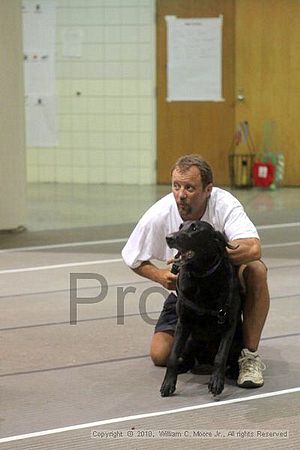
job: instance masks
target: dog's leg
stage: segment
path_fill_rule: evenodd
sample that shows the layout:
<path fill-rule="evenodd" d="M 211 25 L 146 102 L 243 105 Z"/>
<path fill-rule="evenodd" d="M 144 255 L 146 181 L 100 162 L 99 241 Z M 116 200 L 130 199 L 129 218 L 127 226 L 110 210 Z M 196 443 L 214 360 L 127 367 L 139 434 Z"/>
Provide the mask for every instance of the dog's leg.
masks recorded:
<path fill-rule="evenodd" d="M 160 391 L 162 397 L 166 397 L 171 395 L 175 392 L 177 379 L 178 363 L 179 356 L 181 355 L 189 335 L 190 331 L 189 327 L 181 323 L 180 319 L 178 319 L 174 337 L 174 343 L 168 360 L 166 373 Z"/>
<path fill-rule="evenodd" d="M 225 375 L 227 362 L 229 353 L 233 339 L 235 327 L 235 325 L 233 325 L 225 332 L 221 339 L 220 343 L 214 362 L 214 366 L 213 370 L 208 386 L 209 391 L 215 396 L 221 394 L 224 388 Z"/>
<path fill-rule="evenodd" d="M 191 334 L 190 334 L 185 344 L 184 349 L 182 353 L 179 358 L 178 370 L 177 372 L 178 374 L 185 373 L 192 369 L 194 367 L 195 363 L 195 346 L 198 351 L 198 347 L 195 344 Z"/>
<path fill-rule="evenodd" d="M 238 317 L 238 322 L 236 330 L 233 339 L 228 358 L 228 361 L 226 373 L 226 377 L 235 380 L 238 378 L 239 373 L 239 369 L 238 360 L 242 350 L 244 347 L 243 341 L 242 326 L 241 316 Z"/>

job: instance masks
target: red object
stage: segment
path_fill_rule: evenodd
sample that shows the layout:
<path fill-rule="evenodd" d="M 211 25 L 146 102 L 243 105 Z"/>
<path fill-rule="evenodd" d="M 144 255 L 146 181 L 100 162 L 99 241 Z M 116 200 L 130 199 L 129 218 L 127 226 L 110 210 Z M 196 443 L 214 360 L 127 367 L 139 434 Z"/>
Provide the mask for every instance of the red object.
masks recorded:
<path fill-rule="evenodd" d="M 275 172 L 275 167 L 272 163 L 268 162 L 264 163 L 265 162 L 259 162 L 259 161 L 254 163 L 253 168 L 253 175 L 254 185 L 257 186 L 265 187 L 269 186 L 274 182 Z"/>

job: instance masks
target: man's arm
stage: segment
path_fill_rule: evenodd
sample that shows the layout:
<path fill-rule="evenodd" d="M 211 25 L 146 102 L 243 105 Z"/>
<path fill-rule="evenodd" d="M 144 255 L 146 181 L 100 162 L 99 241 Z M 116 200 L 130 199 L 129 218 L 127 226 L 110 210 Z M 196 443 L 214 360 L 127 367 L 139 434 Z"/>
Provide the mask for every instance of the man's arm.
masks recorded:
<path fill-rule="evenodd" d="M 231 249 L 227 248 L 228 253 L 230 261 L 235 265 L 247 264 L 252 261 L 259 260 L 261 257 L 261 249 L 260 240 L 256 238 L 245 238 L 243 239 L 238 239 L 230 241 L 229 244 L 237 248 Z"/>
<path fill-rule="evenodd" d="M 172 274 L 169 268 L 165 269 L 159 268 L 149 261 L 144 261 L 138 268 L 131 269 L 136 273 L 141 276 L 149 279 L 160 284 L 167 289 L 172 290 L 176 289 L 176 283 L 177 275 Z"/>

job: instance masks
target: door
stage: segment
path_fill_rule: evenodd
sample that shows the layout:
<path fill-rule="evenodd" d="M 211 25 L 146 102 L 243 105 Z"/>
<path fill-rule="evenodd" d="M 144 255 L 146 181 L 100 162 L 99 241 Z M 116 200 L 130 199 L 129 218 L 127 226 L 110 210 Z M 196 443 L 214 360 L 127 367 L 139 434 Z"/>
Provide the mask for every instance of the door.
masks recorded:
<path fill-rule="evenodd" d="M 257 150 L 262 151 L 265 141 L 270 142 L 270 150 L 281 152 L 285 155 L 285 169 L 283 181 L 284 186 L 300 186 L 300 111 L 299 107 L 300 101 L 300 2 L 293 0 L 237 0 L 236 5 L 236 94 L 241 95 L 242 101 L 236 104 L 236 122 L 248 119 Z M 273 136 L 268 131 L 267 123 L 272 124 Z"/>
<path fill-rule="evenodd" d="M 157 0 L 156 4 L 157 12 L 157 145 L 157 182 L 161 184 L 168 184 L 170 180 L 170 168 L 177 158 L 184 154 L 191 153 L 200 153 L 212 166 L 216 185 L 228 185 L 229 181 L 228 160 L 228 155 L 233 137 L 235 122 L 235 102 L 234 97 L 235 93 L 234 82 L 235 70 L 234 65 L 235 51 L 234 38 L 235 0 Z M 165 16 L 174 15 L 180 18 L 193 18 L 218 17 L 223 14 L 223 37 L 222 60 L 223 84 L 222 90 L 225 101 L 219 102 L 195 101 L 166 101 L 167 94 L 166 71 L 167 62 L 166 47 L 166 25 Z"/>

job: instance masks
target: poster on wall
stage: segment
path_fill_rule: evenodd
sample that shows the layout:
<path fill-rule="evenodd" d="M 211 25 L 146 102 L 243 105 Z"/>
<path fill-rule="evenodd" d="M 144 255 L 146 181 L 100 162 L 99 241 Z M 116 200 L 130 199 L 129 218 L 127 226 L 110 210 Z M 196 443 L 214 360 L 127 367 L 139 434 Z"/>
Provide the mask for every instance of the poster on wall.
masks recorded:
<path fill-rule="evenodd" d="M 55 45 L 56 23 L 56 2 L 49 0 L 45 0 L 38 2 L 30 0 L 23 0 L 22 7 L 23 39 L 24 63 L 24 76 L 26 131 L 26 142 L 27 146 L 36 147 L 52 147 L 57 145 L 57 123 L 55 76 Z"/>
<path fill-rule="evenodd" d="M 51 147 L 56 145 L 57 124 L 56 117 L 56 103 L 54 95 L 44 95 L 41 97 L 32 94 L 25 99 L 26 114 L 25 118 L 26 122 L 26 126 L 27 142 L 30 142 L 30 145 L 37 147 Z"/>
<path fill-rule="evenodd" d="M 66 58 L 81 58 L 82 56 L 83 31 L 80 29 L 65 29 L 62 34 L 62 55 Z"/>
<path fill-rule="evenodd" d="M 167 27 L 167 101 L 224 101 L 222 94 L 222 31 L 223 17 L 211 18 L 195 18 L 185 19 L 174 16 L 165 16 Z"/>

